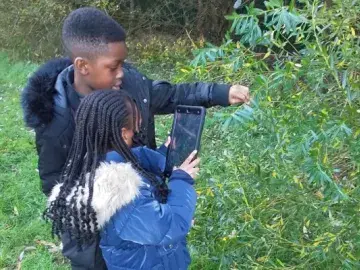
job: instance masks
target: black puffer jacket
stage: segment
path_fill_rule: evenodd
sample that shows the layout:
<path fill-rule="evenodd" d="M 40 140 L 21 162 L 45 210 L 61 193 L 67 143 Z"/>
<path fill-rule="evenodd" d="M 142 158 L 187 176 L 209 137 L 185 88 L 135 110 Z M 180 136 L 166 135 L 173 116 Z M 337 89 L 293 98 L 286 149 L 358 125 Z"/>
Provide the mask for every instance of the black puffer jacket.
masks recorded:
<path fill-rule="evenodd" d="M 70 148 L 75 127 L 74 118 L 74 113 L 80 100 L 73 88 L 73 70 L 71 61 L 67 59 L 54 59 L 43 65 L 32 75 L 22 93 L 22 104 L 26 125 L 34 129 L 36 134 L 36 145 L 39 158 L 38 167 L 44 193 L 48 195 L 53 187 L 58 181 Z M 207 107 L 218 105 L 227 106 L 228 102 L 229 85 L 197 83 L 189 84 L 179 84 L 173 85 L 165 81 L 152 81 L 141 74 L 134 68 L 126 63 L 124 67 L 124 76 L 122 88 L 130 93 L 140 107 L 142 116 L 142 134 L 146 134 L 143 142 L 152 148 L 156 148 L 154 115 L 173 113 L 177 105 L 199 105 Z"/>

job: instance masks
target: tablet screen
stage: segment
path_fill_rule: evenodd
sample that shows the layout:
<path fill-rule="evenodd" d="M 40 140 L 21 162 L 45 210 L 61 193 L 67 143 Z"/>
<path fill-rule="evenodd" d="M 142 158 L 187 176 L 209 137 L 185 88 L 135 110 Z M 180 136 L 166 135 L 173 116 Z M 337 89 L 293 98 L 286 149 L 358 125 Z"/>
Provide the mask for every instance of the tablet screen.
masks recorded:
<path fill-rule="evenodd" d="M 166 168 L 171 170 L 175 166 L 180 166 L 191 153 L 195 150 L 199 150 L 200 139 L 205 115 L 202 112 L 202 108 L 195 108 L 189 109 L 183 108 L 177 110 L 174 117 L 174 121 L 170 144 L 167 156 L 167 164 Z"/>

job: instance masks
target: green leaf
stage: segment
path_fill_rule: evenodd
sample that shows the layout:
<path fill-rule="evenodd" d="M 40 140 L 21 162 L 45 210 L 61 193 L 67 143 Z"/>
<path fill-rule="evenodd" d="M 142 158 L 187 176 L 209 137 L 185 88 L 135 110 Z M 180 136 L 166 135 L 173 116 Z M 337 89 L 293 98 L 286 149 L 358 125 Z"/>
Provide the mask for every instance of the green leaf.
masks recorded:
<path fill-rule="evenodd" d="M 342 88 L 345 89 L 347 85 L 347 75 L 348 73 L 346 69 L 343 73 L 342 80 Z"/>
<path fill-rule="evenodd" d="M 266 7 L 266 8 L 271 9 L 279 8 L 282 7 L 283 3 L 281 0 L 272 0 L 268 1 L 265 1 L 264 3 Z"/>
<path fill-rule="evenodd" d="M 227 118 L 222 126 L 222 130 L 225 131 L 227 130 L 230 125 L 232 119 L 230 118 L 228 118 L 228 120 Z"/>

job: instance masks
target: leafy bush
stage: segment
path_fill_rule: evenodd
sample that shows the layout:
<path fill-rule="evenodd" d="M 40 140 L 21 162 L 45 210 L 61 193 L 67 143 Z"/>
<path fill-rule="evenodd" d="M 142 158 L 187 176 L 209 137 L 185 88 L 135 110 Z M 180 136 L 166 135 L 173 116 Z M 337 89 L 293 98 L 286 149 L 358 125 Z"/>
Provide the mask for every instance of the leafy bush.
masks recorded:
<path fill-rule="evenodd" d="M 241 269 L 245 268 L 330 269 L 359 269 L 359 217 L 358 213 L 360 169 L 360 123 L 359 54 L 360 50 L 358 34 L 360 30 L 358 20 L 360 5 L 358 1 L 334 1 L 331 9 L 317 1 L 303 1 L 303 7 L 287 6 L 277 0 L 265 1 L 266 10 L 256 9 L 250 6 L 246 15 L 234 14 L 228 17 L 232 25 L 221 46 L 208 45 L 195 50 L 195 56 L 191 64 L 180 67 L 181 72 L 177 77 L 177 81 L 196 80 L 235 82 L 250 84 L 253 97 L 251 106 L 234 107 L 213 111 L 213 116 L 222 122 L 221 126 L 211 119 L 211 131 L 205 135 L 211 138 L 204 146 L 207 156 L 203 159 L 205 174 L 199 188 L 199 201 L 197 226 L 190 241 L 195 253 L 194 269 L 207 268 Z M 259 46 L 266 49 L 264 53 L 258 53 Z"/>
<path fill-rule="evenodd" d="M 60 39 L 62 22 L 71 10 L 84 6 L 93 6 L 103 10 L 123 25 L 131 38 L 143 40 L 145 37 L 163 35 L 184 36 L 186 32 L 194 36 L 204 36 L 210 40 L 219 41 L 228 24 L 222 18 L 231 8 L 232 0 L 220 1 L 201 1 L 183 0 L 179 1 L 169 0 L 155 0 L 151 1 L 143 0 L 101 0 L 87 0 L 83 1 L 73 0 L 58 1 L 54 0 L 11 0 L 0 2 L 0 48 L 7 51 L 20 59 L 30 59 L 34 61 L 39 61 L 63 54 Z"/>
<path fill-rule="evenodd" d="M 186 40 L 182 38 L 174 39 L 174 37 L 162 35 L 160 36 L 152 36 L 148 35 L 136 40 L 131 40 L 127 43 L 129 50 L 129 61 L 141 69 L 141 71 L 151 78 L 156 79 L 171 79 L 176 74 L 176 67 L 178 64 L 187 62 L 191 55 L 191 44 Z M 163 78 L 157 78 L 160 73 Z"/>
<path fill-rule="evenodd" d="M 334 150 L 333 144 L 338 141 L 345 142 L 347 137 L 351 136 L 354 128 L 358 128 L 359 84 L 359 67 L 360 51 L 359 40 L 355 33 L 359 31 L 357 23 L 358 8 L 350 7 L 350 2 L 342 1 L 335 2 L 331 11 L 315 1 L 305 3 L 305 7 L 300 10 L 282 5 L 280 0 L 265 1 L 268 10 L 261 10 L 250 7 L 247 15 L 234 15 L 226 17 L 233 22 L 230 32 L 240 35 L 239 41 L 235 42 L 227 34 L 225 43 L 219 47 L 211 45 L 195 51 L 196 56 L 190 66 L 184 67 L 177 80 L 196 79 L 246 82 L 250 79 L 254 92 L 253 109 L 246 107 L 238 109 L 230 109 L 228 113 L 222 113 L 217 115 L 226 119 L 223 126 L 227 128 L 233 121 L 246 125 L 262 125 L 269 133 L 275 133 L 279 127 L 278 123 L 295 115 L 286 116 L 289 110 L 294 110 L 297 114 L 293 120 L 310 121 L 303 131 L 295 136 L 303 135 L 303 139 L 291 147 L 291 155 L 298 158 L 303 157 L 303 162 L 316 165 L 317 171 L 312 165 L 303 172 L 311 170 L 314 174 L 309 177 L 310 182 L 319 183 L 322 187 L 327 183 L 342 194 L 336 183 L 332 179 L 322 168 L 324 155 L 328 155 L 329 147 Z M 261 55 L 253 51 L 256 45 L 266 46 L 268 53 Z M 264 14 L 266 29 L 260 30 L 257 17 Z M 288 122 L 284 122 L 285 126 L 281 132 L 286 134 L 290 133 Z M 294 50 L 286 51 L 287 44 L 293 46 Z M 300 51 L 295 48 L 299 43 L 304 47 Z M 277 133 L 278 142 L 285 134 Z M 295 37 L 295 42 L 288 41 L 291 37 Z M 299 106 L 297 102 L 302 102 L 307 101 Z M 271 62 L 266 61 L 271 57 L 273 58 Z M 281 52 L 274 54 L 275 49 Z M 318 144 L 325 144 L 324 148 Z M 295 151 L 297 147 L 302 151 Z M 283 111 L 284 114 L 276 115 Z"/>
<path fill-rule="evenodd" d="M 64 3 L 60 5 L 57 1 L 47 0 L 31 1 L 11 0 L 9 1 L 0 1 L 0 47 L 3 51 L 5 49 L 15 57 L 36 60 L 57 56 L 62 53 L 61 44 L 60 40 L 62 20 L 71 11 L 71 5 Z"/>

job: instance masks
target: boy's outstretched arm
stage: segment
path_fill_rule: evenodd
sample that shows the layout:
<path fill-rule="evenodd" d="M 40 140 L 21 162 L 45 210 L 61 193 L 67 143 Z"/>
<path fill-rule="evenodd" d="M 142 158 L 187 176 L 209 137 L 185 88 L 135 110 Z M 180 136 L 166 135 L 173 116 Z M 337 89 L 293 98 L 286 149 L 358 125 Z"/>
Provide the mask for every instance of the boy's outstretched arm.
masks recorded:
<path fill-rule="evenodd" d="M 150 91 L 151 103 L 151 109 L 154 114 L 164 114 L 173 113 L 177 105 L 188 105 L 209 107 L 218 105 L 223 106 L 227 106 L 231 104 L 236 104 L 250 101 L 249 100 L 249 89 L 243 86 L 212 83 L 204 83 L 200 82 L 194 83 L 174 84 L 164 81 L 150 81 L 151 83 Z"/>

